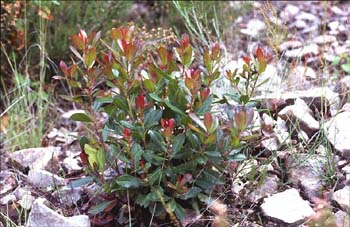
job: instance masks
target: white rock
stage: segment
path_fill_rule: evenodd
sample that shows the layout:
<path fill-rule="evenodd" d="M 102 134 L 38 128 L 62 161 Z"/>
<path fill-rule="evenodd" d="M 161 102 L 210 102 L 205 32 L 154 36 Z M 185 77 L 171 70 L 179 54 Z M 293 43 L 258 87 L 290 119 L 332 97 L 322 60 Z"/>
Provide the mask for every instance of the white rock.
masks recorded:
<path fill-rule="evenodd" d="M 266 216 L 277 219 L 286 223 L 291 224 L 295 223 L 300 222 L 314 214 L 314 212 L 307 201 L 303 200 L 300 196 L 298 191 L 293 188 L 280 193 L 275 194 L 268 198 L 264 198 L 264 202 L 261 206 L 263 212 Z"/>
<path fill-rule="evenodd" d="M 82 170 L 82 167 L 79 165 L 80 161 L 78 159 L 71 156 L 66 157 L 63 161 L 63 165 L 68 169 L 68 172 L 78 171 Z"/>
<path fill-rule="evenodd" d="M 303 20 L 296 20 L 294 24 L 295 27 L 299 29 L 303 29 L 303 28 L 307 27 L 307 23 Z"/>
<path fill-rule="evenodd" d="M 296 70 L 301 76 L 302 74 L 302 77 L 309 79 L 317 79 L 317 76 L 314 70 L 310 67 L 306 66 L 307 67 L 303 66 L 297 66 Z"/>
<path fill-rule="evenodd" d="M 299 9 L 297 6 L 291 4 L 287 4 L 287 5 L 284 10 L 284 14 L 285 12 L 287 15 L 294 16 L 299 13 L 300 10 Z"/>
<path fill-rule="evenodd" d="M 327 158 L 318 154 L 316 155 L 300 154 L 296 154 L 298 155 L 288 156 L 285 161 L 286 169 L 288 169 L 287 175 L 289 180 L 294 187 L 300 187 L 304 195 L 310 200 L 314 197 L 322 197 L 322 193 L 321 189 L 324 184 L 324 182 L 321 175 L 324 175 L 325 166 L 327 162 Z"/>
<path fill-rule="evenodd" d="M 260 31 L 264 30 L 266 27 L 265 23 L 260 20 L 256 19 L 251 19 L 248 23 L 246 29 L 241 29 L 241 33 L 252 36 L 253 37 L 257 37 L 260 33 Z"/>
<path fill-rule="evenodd" d="M 337 29 L 339 26 L 339 21 L 333 21 L 329 23 L 328 24 L 328 28 L 329 26 L 330 30 L 337 30 Z"/>
<path fill-rule="evenodd" d="M 31 211 L 29 215 L 29 227 L 85 227 L 90 227 L 91 225 L 89 218 L 87 215 L 81 215 L 69 217 L 65 217 L 59 214 L 48 207 L 44 204 L 45 200 L 45 199 L 41 198 L 39 198 L 34 201 Z"/>
<path fill-rule="evenodd" d="M 300 58 L 307 54 L 316 55 L 319 53 L 319 49 L 318 45 L 314 44 L 309 44 L 311 45 L 303 46 L 305 47 L 289 50 L 285 52 L 285 56 L 289 58 Z"/>
<path fill-rule="evenodd" d="M 269 196 L 276 192 L 278 188 L 278 177 L 275 175 L 271 176 L 267 176 L 264 182 L 255 190 L 248 195 L 248 197 L 249 201 L 254 202 L 264 197 Z"/>
<path fill-rule="evenodd" d="M 38 148 L 30 148 L 16 151 L 16 152 L 10 154 L 13 161 L 14 161 L 21 166 L 20 167 L 24 169 L 28 167 L 31 169 L 41 169 L 52 170 L 52 168 L 57 168 L 58 164 L 57 157 L 59 154 L 61 149 L 58 147 L 40 147 Z"/>
<path fill-rule="evenodd" d="M 340 153 L 344 158 L 349 159 L 350 157 L 350 111 L 345 111 L 338 114 L 325 123 L 325 132 L 327 137 L 330 142 Z"/>
<path fill-rule="evenodd" d="M 345 211 L 350 212 L 350 186 L 346 186 L 342 189 L 338 190 L 334 192 L 333 196 L 333 200 L 337 202 Z"/>
<path fill-rule="evenodd" d="M 336 37 L 331 35 L 322 35 L 315 37 L 313 41 L 314 42 L 318 44 L 324 44 L 331 43 L 336 41 Z"/>
<path fill-rule="evenodd" d="M 0 195 L 6 194 L 7 193 L 15 189 L 17 185 L 16 174 L 15 174 L 12 172 L 5 170 L 0 172 Z"/>
<path fill-rule="evenodd" d="M 300 41 L 288 40 L 290 41 L 286 41 L 282 43 L 279 47 L 280 51 L 284 51 L 289 49 L 293 49 L 301 47 L 303 45 Z"/>
<path fill-rule="evenodd" d="M 61 203 L 65 205 L 72 206 L 76 204 L 81 198 L 81 195 L 83 192 L 81 188 L 71 188 L 66 187 L 54 192 L 52 195 L 57 198 Z"/>
<path fill-rule="evenodd" d="M 258 83 L 261 83 L 267 79 L 268 79 L 268 81 L 260 86 L 256 89 L 257 93 L 261 93 L 264 94 L 269 93 L 280 90 L 282 82 L 282 79 L 278 76 L 276 67 L 272 65 L 268 64 L 264 72 L 260 75 L 258 79 Z"/>
<path fill-rule="evenodd" d="M 0 200 L 0 204 L 2 205 L 6 205 L 11 202 L 15 202 L 16 200 L 16 196 L 12 194 L 8 194 L 10 195 L 7 195 L 1 198 Z"/>
<path fill-rule="evenodd" d="M 294 105 L 288 106 L 281 110 L 278 114 L 278 116 L 282 118 L 284 120 L 288 120 L 296 124 L 301 126 L 299 127 L 309 135 L 307 136 L 312 136 L 315 132 L 319 130 L 319 122 L 314 119 L 312 115 L 312 112 L 304 101 L 300 99 L 296 99 L 295 103 Z"/>
<path fill-rule="evenodd" d="M 261 142 L 262 146 L 268 150 L 269 151 L 274 151 L 278 150 L 279 147 L 277 138 L 273 137 L 271 138 L 266 139 L 262 141 Z"/>
<path fill-rule="evenodd" d="M 65 180 L 62 178 L 56 175 L 44 170 L 30 170 L 28 174 L 28 181 L 36 187 L 41 188 L 49 188 L 49 189 L 59 186 L 65 185 Z"/>
<path fill-rule="evenodd" d="M 298 15 L 297 14 L 295 18 L 298 20 L 316 21 L 319 19 L 313 14 L 304 12 L 303 10 L 302 13 L 301 11 Z"/>
<path fill-rule="evenodd" d="M 350 214 L 340 210 L 335 213 L 335 218 L 337 227 L 346 227 L 350 226 Z"/>

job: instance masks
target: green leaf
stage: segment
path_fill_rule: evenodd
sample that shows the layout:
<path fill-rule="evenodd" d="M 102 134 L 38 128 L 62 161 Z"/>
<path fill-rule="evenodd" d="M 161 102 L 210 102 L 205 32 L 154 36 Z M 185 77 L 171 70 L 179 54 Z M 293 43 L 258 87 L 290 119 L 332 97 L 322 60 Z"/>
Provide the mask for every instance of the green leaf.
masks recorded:
<path fill-rule="evenodd" d="M 144 81 L 144 86 L 149 92 L 153 92 L 155 91 L 155 87 L 153 81 L 151 79 L 147 79 L 145 80 Z"/>
<path fill-rule="evenodd" d="M 150 179 L 149 181 L 151 185 L 158 184 L 160 179 L 161 179 L 162 173 L 162 168 L 158 167 L 160 168 L 157 168 L 155 172 L 150 175 Z"/>
<path fill-rule="evenodd" d="M 183 220 L 184 219 L 186 215 L 185 210 L 180 204 L 176 203 L 175 213 L 177 217 L 179 220 Z"/>
<path fill-rule="evenodd" d="M 90 214 L 91 214 L 95 215 L 100 213 L 104 211 L 108 206 L 114 202 L 116 201 L 114 200 L 110 201 L 106 201 L 99 204 L 91 207 L 88 212 Z"/>
<path fill-rule="evenodd" d="M 119 71 L 116 69 L 112 69 L 112 73 L 115 78 L 117 79 L 119 76 Z"/>
<path fill-rule="evenodd" d="M 350 64 L 342 64 L 341 67 L 345 72 L 350 73 Z"/>
<path fill-rule="evenodd" d="M 185 134 L 181 133 L 182 134 L 178 134 L 174 139 L 172 149 L 171 157 L 175 157 L 175 156 L 180 150 L 182 148 L 185 141 Z"/>
<path fill-rule="evenodd" d="M 134 157 L 134 163 L 136 170 L 139 165 L 139 162 L 141 158 L 143 151 L 140 145 L 141 144 L 135 143 L 132 148 L 132 152 Z"/>
<path fill-rule="evenodd" d="M 199 126 L 205 131 L 207 131 L 207 130 L 204 124 L 199 118 L 198 116 L 197 118 L 197 115 L 193 113 L 189 113 L 190 118 Z"/>
<path fill-rule="evenodd" d="M 144 122 L 145 128 L 148 129 L 152 127 L 153 126 L 158 125 L 160 120 L 162 116 L 163 111 L 160 109 L 156 109 L 158 110 L 152 110 L 148 111 L 145 115 Z"/>
<path fill-rule="evenodd" d="M 87 52 L 84 58 L 84 62 L 87 68 L 90 69 L 93 65 L 95 62 L 97 52 L 96 54 L 96 48 L 90 48 Z"/>
<path fill-rule="evenodd" d="M 71 119 L 75 121 L 86 122 L 92 122 L 91 118 L 86 114 L 84 113 L 76 113 L 72 115 L 71 118 Z"/>
<path fill-rule="evenodd" d="M 97 163 L 99 170 L 99 171 L 104 172 L 106 159 L 106 155 L 104 150 L 100 149 L 97 152 Z"/>
<path fill-rule="evenodd" d="M 198 187 L 194 187 L 190 188 L 186 193 L 180 195 L 179 198 L 185 200 L 196 197 L 202 190 Z"/>
<path fill-rule="evenodd" d="M 118 177 L 116 181 L 118 185 L 119 185 L 124 188 L 136 188 L 140 187 L 143 183 L 139 178 L 126 174 Z"/>
<path fill-rule="evenodd" d="M 69 182 L 68 185 L 69 188 L 77 188 L 79 187 L 90 183 L 93 182 L 93 177 L 89 176 L 87 177 L 86 177 L 76 180 Z"/>
<path fill-rule="evenodd" d="M 146 195 L 142 194 L 138 194 L 137 198 L 135 202 L 141 206 L 145 208 L 149 206 L 150 201 Z"/>
<path fill-rule="evenodd" d="M 90 144 L 85 144 L 84 149 L 85 153 L 88 155 L 88 159 L 89 163 L 94 170 L 95 167 L 95 163 L 97 166 L 97 150 L 89 145 Z"/>
<path fill-rule="evenodd" d="M 160 156 L 156 155 L 149 150 L 147 150 L 143 153 L 143 157 L 147 160 L 146 161 L 158 166 L 162 164 L 166 159 Z"/>
<path fill-rule="evenodd" d="M 113 101 L 113 105 L 114 104 L 119 108 L 125 111 L 128 111 L 128 106 L 127 102 L 124 97 L 118 96 L 116 96 Z"/>
<path fill-rule="evenodd" d="M 202 115 L 207 112 L 208 112 L 209 108 L 213 101 L 213 96 L 211 95 L 202 103 L 201 107 L 195 112 L 199 115 Z"/>
<path fill-rule="evenodd" d="M 171 104 L 169 100 L 165 100 L 165 103 L 169 108 L 177 113 L 181 114 L 183 117 L 185 115 L 182 110 L 181 110 L 177 107 L 175 105 Z"/>
<path fill-rule="evenodd" d="M 332 62 L 332 65 L 336 65 L 340 63 L 338 62 L 340 62 L 342 58 L 340 56 L 336 56 Z"/>
<path fill-rule="evenodd" d="M 159 146 L 159 147 L 162 151 L 166 152 L 166 149 L 163 142 L 164 142 L 164 140 L 161 134 L 158 132 L 154 130 L 149 130 L 148 134 L 150 135 L 152 142 L 153 142 Z"/>
<path fill-rule="evenodd" d="M 159 97 L 159 96 L 154 93 L 150 93 L 149 96 L 154 100 L 161 103 L 162 102 L 164 101 Z"/>
<path fill-rule="evenodd" d="M 120 120 L 120 124 L 125 127 L 131 129 L 135 130 L 136 129 L 135 126 L 130 123 L 126 121 L 122 120 L 121 122 Z"/>

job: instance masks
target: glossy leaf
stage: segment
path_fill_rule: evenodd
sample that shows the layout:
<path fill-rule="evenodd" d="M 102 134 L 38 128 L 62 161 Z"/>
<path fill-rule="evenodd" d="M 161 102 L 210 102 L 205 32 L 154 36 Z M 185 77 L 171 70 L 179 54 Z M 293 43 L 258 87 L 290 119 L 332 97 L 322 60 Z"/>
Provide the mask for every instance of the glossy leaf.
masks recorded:
<path fill-rule="evenodd" d="M 174 139 L 172 149 L 171 157 L 174 157 L 180 150 L 182 148 L 185 141 L 185 134 L 181 133 L 182 134 L 178 134 Z"/>
<path fill-rule="evenodd" d="M 124 188 L 137 188 L 144 184 L 143 183 L 139 178 L 126 174 L 124 175 L 118 176 L 116 180 L 117 184 Z"/>
<path fill-rule="evenodd" d="M 76 113 L 72 115 L 71 118 L 71 119 L 75 121 L 86 122 L 92 122 L 91 118 L 86 114 L 84 113 Z"/>

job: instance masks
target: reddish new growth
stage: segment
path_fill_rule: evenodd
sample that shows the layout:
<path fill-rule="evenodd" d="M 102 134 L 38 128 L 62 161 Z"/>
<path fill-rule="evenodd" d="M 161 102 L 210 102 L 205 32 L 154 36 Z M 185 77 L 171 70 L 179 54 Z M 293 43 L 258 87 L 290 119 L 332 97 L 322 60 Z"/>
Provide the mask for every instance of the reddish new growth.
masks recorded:
<path fill-rule="evenodd" d="M 175 125 L 175 121 L 172 117 L 171 119 L 161 119 L 161 123 L 163 135 L 167 138 L 170 138 Z"/>

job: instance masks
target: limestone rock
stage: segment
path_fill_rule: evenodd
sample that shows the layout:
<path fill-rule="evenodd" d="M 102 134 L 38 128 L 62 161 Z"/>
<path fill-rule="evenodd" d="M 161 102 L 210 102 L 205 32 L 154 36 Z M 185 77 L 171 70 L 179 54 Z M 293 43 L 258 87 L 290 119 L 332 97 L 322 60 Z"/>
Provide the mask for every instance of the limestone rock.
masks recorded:
<path fill-rule="evenodd" d="M 1 198 L 0 201 L 0 205 L 7 205 L 8 203 L 16 201 L 16 196 L 12 194 L 8 194 L 10 195 L 7 195 Z"/>
<path fill-rule="evenodd" d="M 269 196 L 276 192 L 278 188 L 278 177 L 275 175 L 271 176 L 267 176 L 264 182 L 255 190 L 248 195 L 248 199 L 250 202 L 254 202 L 258 200 L 267 196 Z"/>
<path fill-rule="evenodd" d="M 321 176 L 327 159 L 318 154 L 317 155 L 297 154 L 297 155 L 286 157 L 286 168 L 289 169 L 287 173 L 288 179 L 290 180 L 294 187 L 299 187 L 304 195 L 310 200 L 314 197 L 322 197 L 322 185 L 324 184 L 323 180 Z"/>
<path fill-rule="evenodd" d="M 330 142 L 335 148 L 337 150 L 340 152 L 340 155 L 347 159 L 350 159 L 350 111 L 345 111 L 338 114 L 325 123 L 325 133 L 327 137 Z"/>
<path fill-rule="evenodd" d="M 65 217 L 59 214 L 48 207 L 44 204 L 46 199 L 42 198 L 37 198 L 34 202 L 31 210 L 29 216 L 29 227 L 41 227 L 45 226 L 56 227 L 90 227 L 91 225 L 89 218 L 87 215 L 80 215 L 69 217 Z"/>
<path fill-rule="evenodd" d="M 0 195 L 3 195 L 15 189 L 17 185 L 16 175 L 13 173 L 9 171 L 5 170 L 0 172 Z"/>
<path fill-rule="evenodd" d="M 335 218 L 337 227 L 346 227 L 350 226 L 350 214 L 340 210 L 335 213 Z"/>
<path fill-rule="evenodd" d="M 303 200 L 296 189 L 292 188 L 280 193 L 275 194 L 268 198 L 265 198 L 261 208 L 264 214 L 265 215 L 271 218 L 273 218 L 288 224 L 292 224 L 300 222 L 314 214 L 314 212 L 307 201 Z"/>
<path fill-rule="evenodd" d="M 81 188 L 71 188 L 66 187 L 54 192 L 52 195 L 57 198 L 61 203 L 66 205 L 68 206 L 72 206 L 76 204 L 81 198 L 81 195 L 83 192 Z"/>
<path fill-rule="evenodd" d="M 54 169 L 58 169 L 58 161 L 57 156 L 59 155 L 60 149 L 59 147 L 40 147 L 38 148 L 31 148 L 20 150 L 17 151 L 11 154 L 11 157 L 14 162 L 19 165 L 19 167 L 23 170 L 29 167 L 31 169 L 44 169 L 49 171 Z"/>
<path fill-rule="evenodd" d="M 288 120 L 290 121 L 294 124 L 299 124 L 301 129 L 309 135 L 307 136 L 312 136 L 315 132 L 319 130 L 319 122 L 315 120 L 310 109 L 304 101 L 300 99 L 296 99 L 295 104 L 290 106 L 288 106 L 281 110 L 278 114 L 278 116 L 282 118 L 284 120 Z"/>
<path fill-rule="evenodd" d="M 322 88 L 314 88 L 304 91 L 299 90 L 295 90 L 290 92 L 286 92 L 282 94 L 278 93 L 274 93 L 266 95 L 262 95 L 255 98 L 261 100 L 263 108 L 268 108 L 273 111 L 274 111 L 270 103 L 274 102 L 280 106 L 288 104 L 294 104 L 296 99 L 302 99 L 309 107 L 314 108 L 321 112 L 322 111 L 326 112 L 326 111 L 330 110 L 331 114 L 335 114 L 339 110 L 340 104 L 340 100 L 338 94 L 334 92 L 328 87 Z"/>
<path fill-rule="evenodd" d="M 331 35 L 321 35 L 316 37 L 315 37 L 313 41 L 318 44 L 324 44 L 331 43 L 336 41 L 336 37 Z"/>
<path fill-rule="evenodd" d="M 333 200 L 335 200 L 345 211 L 350 212 L 350 186 L 346 186 L 342 189 L 338 190 L 334 192 L 333 196 Z"/>
<path fill-rule="evenodd" d="M 252 19 L 248 22 L 247 27 L 248 28 L 242 29 L 241 28 L 241 33 L 254 37 L 257 37 L 260 33 L 260 31 L 264 30 L 266 27 L 265 23 L 263 21 L 256 19 Z"/>
<path fill-rule="evenodd" d="M 56 175 L 44 170 L 30 170 L 28 176 L 28 181 L 36 187 L 41 188 L 53 188 L 57 186 L 61 186 L 66 184 L 65 183 L 64 179 Z"/>

